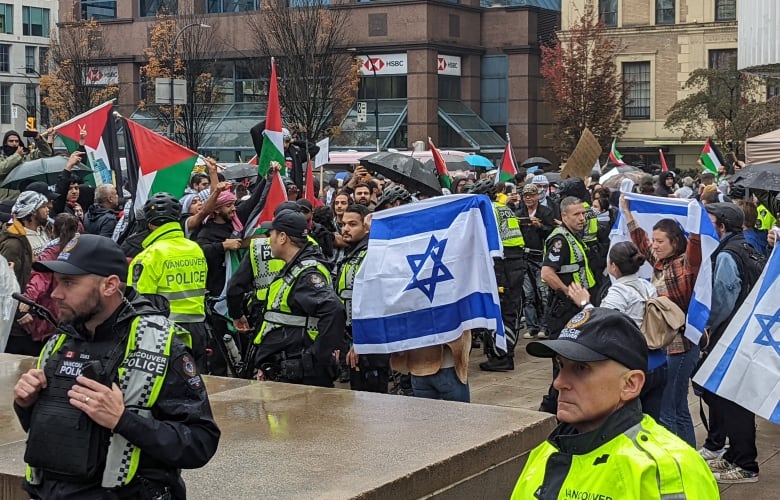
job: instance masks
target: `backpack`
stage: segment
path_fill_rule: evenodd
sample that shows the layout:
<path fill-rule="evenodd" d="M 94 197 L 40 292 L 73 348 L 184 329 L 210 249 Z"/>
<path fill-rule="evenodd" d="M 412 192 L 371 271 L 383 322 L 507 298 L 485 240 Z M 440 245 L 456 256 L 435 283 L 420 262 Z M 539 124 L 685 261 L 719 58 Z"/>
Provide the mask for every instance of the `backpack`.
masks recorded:
<path fill-rule="evenodd" d="M 645 311 L 642 324 L 640 329 L 645 337 L 649 349 L 654 350 L 663 348 L 670 344 L 685 326 L 686 322 L 686 314 L 667 296 L 646 297 L 637 287 L 627 284 L 645 298 Z"/>
<path fill-rule="evenodd" d="M 733 238 L 724 245 L 722 250 L 729 253 L 734 259 L 739 270 L 742 284 L 739 296 L 735 304 L 738 308 L 743 302 L 754 286 L 757 282 L 767 262 L 767 257 L 760 253 L 743 238 L 737 239 Z"/>

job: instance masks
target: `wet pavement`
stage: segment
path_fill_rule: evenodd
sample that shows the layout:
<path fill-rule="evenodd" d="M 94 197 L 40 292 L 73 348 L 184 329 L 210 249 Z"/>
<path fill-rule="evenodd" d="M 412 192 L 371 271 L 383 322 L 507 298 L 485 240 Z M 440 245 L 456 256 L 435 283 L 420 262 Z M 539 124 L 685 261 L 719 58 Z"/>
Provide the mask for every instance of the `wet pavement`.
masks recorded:
<path fill-rule="evenodd" d="M 542 395 L 546 393 L 551 380 L 551 370 L 550 361 L 531 357 L 525 352 L 525 346 L 530 340 L 519 339 L 516 354 L 515 371 L 499 373 L 481 372 L 477 365 L 485 359 L 481 352 L 473 349 L 469 369 L 472 402 L 534 410 L 538 409 Z M 757 441 L 760 476 L 758 483 L 730 485 L 721 487 L 722 500 L 776 500 L 780 498 L 780 433 L 780 426 L 757 417 Z M 699 400 L 691 391 L 689 395 L 690 412 L 694 419 L 697 441 L 701 446 L 706 436 L 706 431 L 702 425 L 699 416 Z"/>

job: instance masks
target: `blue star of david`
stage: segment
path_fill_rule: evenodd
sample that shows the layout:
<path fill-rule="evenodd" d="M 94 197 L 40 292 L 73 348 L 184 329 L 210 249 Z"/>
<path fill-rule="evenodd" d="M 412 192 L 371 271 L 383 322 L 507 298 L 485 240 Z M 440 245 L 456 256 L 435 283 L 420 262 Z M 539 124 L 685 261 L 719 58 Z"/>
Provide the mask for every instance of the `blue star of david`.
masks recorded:
<path fill-rule="evenodd" d="M 771 328 L 780 322 L 780 309 L 778 309 L 773 316 L 761 314 L 756 314 L 755 317 L 761 328 L 761 331 L 754 342 L 760 345 L 771 346 L 780 357 L 780 341 L 776 340 L 772 335 Z"/>
<path fill-rule="evenodd" d="M 416 288 L 423 292 L 432 303 L 437 283 L 449 280 L 454 279 L 453 275 L 442 262 L 442 259 L 447 241 L 446 239 L 439 241 L 432 235 L 425 253 L 419 254 L 413 254 L 405 256 L 414 274 L 410 282 L 404 291 Z M 419 274 L 428 258 L 433 261 L 433 268 L 431 272 L 430 277 L 422 278 Z"/>

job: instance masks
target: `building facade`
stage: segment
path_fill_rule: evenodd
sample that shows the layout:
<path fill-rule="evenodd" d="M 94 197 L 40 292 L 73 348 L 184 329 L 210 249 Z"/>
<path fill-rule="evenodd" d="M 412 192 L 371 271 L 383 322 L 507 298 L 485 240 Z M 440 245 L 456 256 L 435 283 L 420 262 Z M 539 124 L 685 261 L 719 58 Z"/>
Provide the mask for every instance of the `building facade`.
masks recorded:
<path fill-rule="evenodd" d="M 45 63 L 50 43 L 50 33 L 58 18 L 58 2 L 47 0 L 7 0 L 0 3 L 0 127 L 4 133 L 9 130 L 23 131 L 28 117 L 35 119 L 36 126 L 47 126 L 49 121 L 47 111 L 40 106 L 39 83 L 40 74 L 45 73 Z"/>
<path fill-rule="evenodd" d="M 550 129 L 551 114 L 542 101 L 539 44 L 560 27 L 560 0 L 463 0 L 459 1 L 433 0 L 334 1 L 331 7 L 350 11 L 350 37 L 343 50 L 362 60 L 358 101 L 342 124 L 340 134 L 332 140 L 335 148 L 372 151 L 379 135 L 380 148 L 410 149 L 414 143 L 431 137 L 439 147 L 479 152 L 498 158 L 504 147 L 506 133 L 510 134 L 517 159 L 550 154 L 545 135 Z M 137 109 L 139 101 L 144 97 L 140 69 L 145 62 L 144 50 L 149 46 L 149 32 L 158 9 L 169 8 L 176 12 L 201 14 L 225 48 L 219 56 L 219 69 L 215 77 L 223 81 L 224 103 L 220 104 L 200 150 L 226 161 L 252 156 L 252 146 L 247 130 L 264 116 L 266 97 L 248 89 L 265 87 L 254 83 L 250 66 L 257 52 L 248 33 L 247 16 L 263 16 L 260 0 L 181 0 L 153 1 L 59 0 L 61 28 L 66 30 L 69 19 L 93 17 L 102 23 L 104 44 L 113 52 L 111 61 L 101 63 L 103 68 L 117 74 L 120 112 L 154 127 L 153 117 Z M 373 110 L 378 105 L 378 127 Z"/>
<path fill-rule="evenodd" d="M 619 42 L 622 49 L 616 61 L 617 67 L 629 89 L 623 104 L 623 117 L 630 121 L 626 133 L 618 142 L 618 147 L 629 163 L 659 164 L 659 149 L 663 149 L 665 158 L 670 165 L 685 169 L 696 168 L 696 161 L 702 149 L 703 141 L 682 142 L 678 132 L 666 129 L 664 125 L 668 111 L 675 102 L 686 97 L 692 91 L 683 87 L 691 72 L 697 69 L 725 67 L 737 56 L 737 0 L 593 0 L 608 29 L 608 34 Z M 562 7 L 562 31 L 566 30 L 582 11 L 586 0 L 565 1 Z"/>

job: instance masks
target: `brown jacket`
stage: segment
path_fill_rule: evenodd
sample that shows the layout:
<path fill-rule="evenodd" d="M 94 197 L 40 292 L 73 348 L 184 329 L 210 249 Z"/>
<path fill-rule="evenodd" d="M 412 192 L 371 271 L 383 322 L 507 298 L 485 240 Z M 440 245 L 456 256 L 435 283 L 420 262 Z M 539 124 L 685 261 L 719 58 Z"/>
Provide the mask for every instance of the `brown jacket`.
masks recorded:
<path fill-rule="evenodd" d="M 404 373 L 410 373 L 416 376 L 426 376 L 435 374 L 441 369 L 444 353 L 445 344 L 441 344 L 392 354 L 390 360 L 391 366 L 394 370 Z M 459 339 L 446 344 L 452 351 L 455 364 L 455 371 L 458 378 L 463 384 L 467 383 L 467 369 L 472 339 L 471 330 L 465 330 Z"/>

